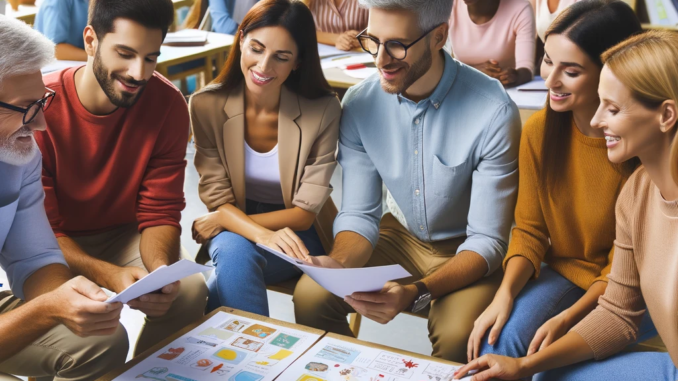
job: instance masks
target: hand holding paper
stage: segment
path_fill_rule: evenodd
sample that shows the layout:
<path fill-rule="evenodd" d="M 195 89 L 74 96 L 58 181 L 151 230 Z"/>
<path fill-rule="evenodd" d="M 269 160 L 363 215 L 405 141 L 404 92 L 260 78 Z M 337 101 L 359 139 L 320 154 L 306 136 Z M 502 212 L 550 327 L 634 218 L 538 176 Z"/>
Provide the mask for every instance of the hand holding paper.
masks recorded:
<path fill-rule="evenodd" d="M 132 300 L 161 289 L 166 286 L 186 277 L 201 272 L 211 270 L 211 267 L 197 264 L 188 260 L 181 260 L 169 266 L 162 266 L 130 286 L 121 292 L 107 300 L 108 303 L 121 302 L 126 304 Z"/>
<path fill-rule="evenodd" d="M 384 266 L 363 268 L 327 268 L 321 267 L 296 259 L 291 258 L 284 254 L 263 245 L 258 244 L 258 246 L 288 262 L 293 264 L 323 287 L 337 296 L 343 298 L 357 292 L 376 292 L 381 291 L 386 283 L 392 280 L 399 279 L 411 276 L 412 275 L 399 265 Z"/>

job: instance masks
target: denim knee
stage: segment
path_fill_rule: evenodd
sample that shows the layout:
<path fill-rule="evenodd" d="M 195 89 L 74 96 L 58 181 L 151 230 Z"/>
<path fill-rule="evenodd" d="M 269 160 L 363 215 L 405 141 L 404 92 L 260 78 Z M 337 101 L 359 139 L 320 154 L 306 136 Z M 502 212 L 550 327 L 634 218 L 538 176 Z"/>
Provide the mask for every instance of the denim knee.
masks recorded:
<path fill-rule="evenodd" d="M 220 263 L 228 263 L 233 266 L 239 266 L 236 264 L 251 260 L 253 256 L 259 258 L 255 258 L 255 262 L 265 268 L 265 259 L 257 252 L 255 244 L 242 236 L 232 232 L 224 231 L 210 240 L 208 248 L 208 252 L 215 267 L 218 267 Z M 262 261 L 264 263 L 258 263 Z"/>

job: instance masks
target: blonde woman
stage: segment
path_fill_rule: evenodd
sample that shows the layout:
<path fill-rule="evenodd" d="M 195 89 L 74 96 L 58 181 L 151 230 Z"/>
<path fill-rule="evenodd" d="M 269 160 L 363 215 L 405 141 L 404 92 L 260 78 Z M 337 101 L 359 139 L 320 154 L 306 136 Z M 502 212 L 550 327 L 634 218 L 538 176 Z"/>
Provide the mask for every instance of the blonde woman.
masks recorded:
<path fill-rule="evenodd" d="M 480 357 L 461 369 L 457 378 L 474 369 L 484 370 L 474 376 L 472 380 L 486 380 L 494 377 L 502 379 L 519 379 L 542 371 L 538 378 L 546 380 L 678 380 L 678 325 L 675 320 L 678 307 L 678 204 L 678 146 L 675 142 L 678 117 L 678 67 L 674 64 L 678 56 L 678 35 L 667 32 L 652 31 L 629 39 L 604 53 L 602 57 L 605 64 L 601 74 L 599 89 L 601 103 L 591 124 L 605 132 L 610 162 L 621 163 L 637 156 L 643 164 L 628 181 L 618 199 L 616 210 L 617 225 L 616 252 L 606 291 L 599 301 L 599 306 L 563 337 L 544 350 L 520 359 L 491 355 Z M 614 354 L 622 350 L 637 337 L 641 320 L 646 310 L 652 315 L 656 328 L 667 347 L 668 353 L 647 352 Z M 590 361 L 553 371 L 544 371 L 592 359 L 603 361 Z"/>

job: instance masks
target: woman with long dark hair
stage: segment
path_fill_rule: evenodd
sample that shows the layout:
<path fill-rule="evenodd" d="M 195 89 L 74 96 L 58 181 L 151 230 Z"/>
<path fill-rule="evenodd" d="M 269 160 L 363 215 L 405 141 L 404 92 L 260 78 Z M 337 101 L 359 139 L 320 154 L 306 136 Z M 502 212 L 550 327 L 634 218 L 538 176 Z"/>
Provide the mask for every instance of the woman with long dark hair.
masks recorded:
<path fill-rule="evenodd" d="M 565 333 L 596 307 L 598 299 L 605 291 L 614 251 L 613 244 L 615 231 L 614 208 L 618 194 L 635 166 L 634 161 L 614 166 L 607 160 L 606 141 L 602 131 L 591 127 L 590 123 L 600 102 L 597 91 L 602 63 L 599 57 L 605 50 L 641 31 L 641 26 L 632 9 L 621 1 L 585 0 L 571 6 L 556 19 L 547 32 L 544 58 L 541 69 L 550 93 L 546 107 L 531 117 L 524 126 L 519 155 L 519 190 L 515 216 L 516 223 L 504 262 L 505 276 L 492 303 L 477 320 L 468 342 L 468 361 L 488 353 L 516 357 L 528 355 L 546 347 Z M 654 330 L 648 318 L 646 331 L 651 334 Z"/>
<path fill-rule="evenodd" d="M 558 381 L 574 380 L 655 381 L 675 381 L 678 377 L 678 325 L 675 320 L 678 307 L 678 194 L 678 143 L 676 139 L 678 124 L 678 68 L 675 63 L 678 56 L 678 36 L 668 31 L 651 31 L 631 38 L 605 52 L 601 58 L 605 64 L 600 76 L 599 94 L 601 102 L 590 125 L 606 134 L 608 159 L 614 163 L 622 163 L 637 157 L 642 164 L 628 180 L 619 197 L 616 207 L 616 251 L 607 289 L 598 307 L 563 337 L 539 353 L 520 359 L 491 355 L 481 357 L 460 370 L 457 377 L 462 377 L 468 370 L 489 368 L 474 376 L 473 380 L 488 380 L 492 377 L 507 379 L 525 378 L 540 371 L 539 380 Z M 646 311 L 652 315 L 660 335 L 669 352 L 620 352 L 640 335 L 641 320 Z"/>
<path fill-rule="evenodd" d="M 302 2 L 290 0 L 264 0 L 255 5 L 245 17 L 235 37 L 235 42 L 225 66 L 214 82 L 191 98 L 190 109 L 196 148 L 195 164 L 200 176 L 199 193 L 210 212 L 194 221 L 193 234 L 197 242 L 205 244 L 215 266 L 215 273 L 208 282 L 210 293 L 209 310 L 225 305 L 268 316 L 266 284 L 278 283 L 301 274 L 294 266 L 257 247 L 260 243 L 295 258 L 306 259 L 311 255 L 323 255 L 332 243 L 332 222 L 337 212 L 329 197 L 332 190 L 329 183 L 336 164 L 335 155 L 341 111 L 340 103 L 322 74 L 312 14 Z"/>

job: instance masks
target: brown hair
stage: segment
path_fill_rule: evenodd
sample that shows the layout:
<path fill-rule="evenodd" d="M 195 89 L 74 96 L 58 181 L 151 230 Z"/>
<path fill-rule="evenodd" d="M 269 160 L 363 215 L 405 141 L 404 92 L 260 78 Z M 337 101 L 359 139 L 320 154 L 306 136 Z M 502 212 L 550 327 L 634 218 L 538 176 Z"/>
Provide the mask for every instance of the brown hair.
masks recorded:
<path fill-rule="evenodd" d="M 661 31 L 649 31 L 625 41 L 606 51 L 602 56 L 602 60 L 622 83 L 631 90 L 634 99 L 649 109 L 657 109 L 665 100 L 672 100 L 678 103 L 678 66 L 675 61 L 678 56 L 678 36 L 675 32 Z M 676 126 L 673 126 L 673 139 L 671 155 L 671 173 L 674 180 L 678 185 L 678 148 Z"/>
<path fill-rule="evenodd" d="M 633 35 L 642 31 L 641 25 L 632 9 L 625 3 L 621 1 L 593 0 L 585 0 L 573 4 L 560 14 L 553 22 L 546 33 L 546 41 L 551 34 L 559 34 L 566 37 L 580 48 L 602 70 L 602 63 L 600 56 L 604 51 Z M 545 129 L 542 150 L 542 171 L 541 175 L 542 185 L 545 189 L 556 187 L 561 174 L 566 170 L 565 165 L 569 152 L 573 115 L 572 111 L 564 112 L 554 111 L 550 106 L 550 101 L 547 97 Z M 630 175 L 638 164 L 628 162 L 617 169 L 625 175 Z"/>
<path fill-rule="evenodd" d="M 323 74 L 318 51 L 314 19 L 309 9 L 300 0 L 264 0 L 257 3 L 247 14 L 241 24 L 234 38 L 235 42 L 231 50 L 226 63 L 218 76 L 209 86 L 205 87 L 202 91 L 211 91 L 223 89 L 231 89 L 241 84 L 245 78 L 240 67 L 241 54 L 240 40 L 250 32 L 259 28 L 277 26 L 285 28 L 293 38 L 299 50 L 299 67 L 291 73 L 285 82 L 288 89 L 308 99 L 315 99 L 325 96 L 335 94 Z"/>

